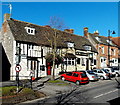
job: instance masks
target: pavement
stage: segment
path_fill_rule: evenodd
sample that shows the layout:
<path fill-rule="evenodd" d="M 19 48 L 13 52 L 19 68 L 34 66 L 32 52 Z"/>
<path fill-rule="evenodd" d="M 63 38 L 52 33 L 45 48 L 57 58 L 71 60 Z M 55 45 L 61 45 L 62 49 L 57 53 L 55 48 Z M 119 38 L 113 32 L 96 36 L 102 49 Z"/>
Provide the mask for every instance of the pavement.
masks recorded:
<path fill-rule="evenodd" d="M 50 76 L 46 76 L 48 77 L 43 77 L 38 80 L 32 82 L 33 89 L 35 89 L 36 91 L 37 87 L 43 86 L 41 85 L 44 85 L 44 83 L 46 83 L 50 78 Z M 13 86 L 17 86 L 17 81 L 15 80 L 11 80 L 7 81 L 4 81 L 0 82 L 0 87 Z M 30 85 L 30 81 L 29 79 L 25 85 L 27 86 Z M 55 76 L 55 79 L 58 79 L 59 77 L 60 76 Z M 19 82 L 21 86 L 22 84 L 23 86 L 22 82 Z"/>

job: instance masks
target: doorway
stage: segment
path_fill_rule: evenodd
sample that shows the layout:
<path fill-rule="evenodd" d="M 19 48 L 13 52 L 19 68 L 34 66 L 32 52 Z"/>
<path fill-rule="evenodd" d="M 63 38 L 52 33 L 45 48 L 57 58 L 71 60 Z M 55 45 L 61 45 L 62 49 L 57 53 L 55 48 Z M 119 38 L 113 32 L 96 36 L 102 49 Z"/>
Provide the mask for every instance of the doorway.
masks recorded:
<path fill-rule="evenodd" d="M 86 70 L 89 70 L 89 59 L 86 59 Z"/>
<path fill-rule="evenodd" d="M 51 63 L 47 62 L 46 64 L 48 65 L 46 65 L 47 71 L 47 75 L 51 75 L 51 70 L 52 68 Z"/>

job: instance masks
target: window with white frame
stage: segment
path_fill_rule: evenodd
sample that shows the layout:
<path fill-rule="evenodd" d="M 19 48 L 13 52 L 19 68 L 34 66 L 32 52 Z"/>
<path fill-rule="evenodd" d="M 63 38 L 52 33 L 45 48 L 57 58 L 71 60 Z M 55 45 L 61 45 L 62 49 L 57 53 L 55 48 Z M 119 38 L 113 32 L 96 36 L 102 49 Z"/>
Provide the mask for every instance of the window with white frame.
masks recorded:
<path fill-rule="evenodd" d="M 81 58 L 81 62 L 82 66 L 85 66 L 85 58 Z"/>
<path fill-rule="evenodd" d="M 28 60 L 28 70 L 36 70 L 37 68 L 37 61 L 33 60 Z"/>
<path fill-rule="evenodd" d="M 77 64 L 80 64 L 80 58 L 77 58 Z"/>
<path fill-rule="evenodd" d="M 105 40 L 108 42 L 109 44 L 109 40 Z"/>
<path fill-rule="evenodd" d="M 111 55 L 111 48 L 109 48 L 109 55 Z"/>
<path fill-rule="evenodd" d="M 90 51 L 91 50 L 91 46 L 88 45 L 84 45 L 84 49 L 88 51 L 89 50 Z"/>
<path fill-rule="evenodd" d="M 115 59 L 115 62 L 117 62 L 117 59 Z"/>
<path fill-rule="evenodd" d="M 104 54 L 104 46 L 101 47 L 102 51 L 102 54 Z"/>
<path fill-rule="evenodd" d="M 106 62 L 106 58 L 102 57 L 101 58 L 101 63 Z"/>
<path fill-rule="evenodd" d="M 114 56 L 116 55 L 116 50 L 115 48 L 113 52 Z"/>
<path fill-rule="evenodd" d="M 75 59 L 73 58 L 65 58 L 64 61 L 66 65 L 75 65 Z"/>
<path fill-rule="evenodd" d="M 27 33 L 31 35 L 35 35 L 35 28 L 25 27 Z"/>
<path fill-rule="evenodd" d="M 113 44 L 111 40 L 106 40 L 107 42 L 108 43 L 112 45 Z"/>
<path fill-rule="evenodd" d="M 70 48 L 74 48 L 74 43 L 72 42 L 67 42 L 67 47 Z"/>
<path fill-rule="evenodd" d="M 96 65 L 96 59 L 94 59 L 94 65 Z"/>

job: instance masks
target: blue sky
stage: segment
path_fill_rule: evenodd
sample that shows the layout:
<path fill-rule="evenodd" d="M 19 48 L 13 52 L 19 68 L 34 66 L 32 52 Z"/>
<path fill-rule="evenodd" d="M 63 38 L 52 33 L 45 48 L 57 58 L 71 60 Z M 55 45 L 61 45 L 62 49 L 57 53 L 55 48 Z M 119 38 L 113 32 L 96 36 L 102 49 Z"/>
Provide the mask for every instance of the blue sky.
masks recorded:
<path fill-rule="evenodd" d="M 29 22 L 40 25 L 45 25 L 49 24 L 50 17 L 52 16 L 56 16 L 61 18 L 66 26 L 72 29 L 74 29 L 74 33 L 78 35 L 83 35 L 83 29 L 84 27 L 88 27 L 89 28 L 89 32 L 92 33 L 96 30 L 98 30 L 100 34 L 100 35 L 107 36 L 108 34 L 108 30 L 112 30 L 116 31 L 116 35 L 114 36 L 118 36 L 118 2 L 3 2 L 3 4 L 6 4 L 11 3 L 12 5 L 12 18 L 23 21 Z M 2 5 L 2 18 L 4 13 L 9 13 L 9 9 L 7 5 Z"/>

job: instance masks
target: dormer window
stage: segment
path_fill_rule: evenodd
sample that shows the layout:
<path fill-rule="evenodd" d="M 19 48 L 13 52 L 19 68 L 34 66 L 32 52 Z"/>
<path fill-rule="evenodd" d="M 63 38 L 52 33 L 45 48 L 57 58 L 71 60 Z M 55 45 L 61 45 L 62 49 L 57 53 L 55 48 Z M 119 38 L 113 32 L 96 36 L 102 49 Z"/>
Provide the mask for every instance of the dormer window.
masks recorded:
<path fill-rule="evenodd" d="M 109 40 L 105 40 L 108 42 L 109 44 Z"/>
<path fill-rule="evenodd" d="M 88 51 L 92 50 L 91 49 L 91 46 L 89 45 L 84 45 L 84 49 Z"/>
<path fill-rule="evenodd" d="M 113 44 L 111 40 L 106 40 L 109 44 L 113 45 Z"/>
<path fill-rule="evenodd" d="M 72 42 L 67 42 L 67 47 L 70 48 L 74 48 L 74 43 Z"/>
<path fill-rule="evenodd" d="M 84 45 L 84 49 L 88 51 L 91 51 L 91 46 L 89 45 Z"/>
<path fill-rule="evenodd" d="M 31 35 L 35 35 L 35 28 L 25 27 L 27 33 Z"/>
<path fill-rule="evenodd" d="M 97 41 L 101 42 L 101 39 L 99 37 L 95 37 Z"/>

